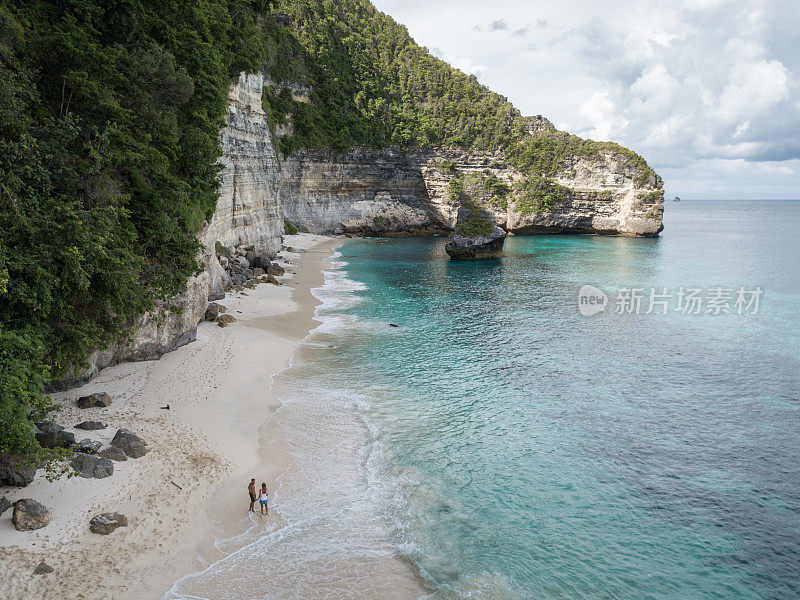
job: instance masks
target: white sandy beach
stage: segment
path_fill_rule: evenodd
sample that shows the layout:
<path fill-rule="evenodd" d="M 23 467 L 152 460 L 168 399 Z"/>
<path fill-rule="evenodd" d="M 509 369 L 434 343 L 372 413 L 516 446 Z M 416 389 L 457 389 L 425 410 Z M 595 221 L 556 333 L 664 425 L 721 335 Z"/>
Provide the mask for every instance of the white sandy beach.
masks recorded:
<path fill-rule="evenodd" d="M 52 418 L 82 439 L 87 437 L 108 444 L 118 428 L 125 427 L 140 435 L 152 449 L 145 457 L 116 463 L 113 476 L 103 479 L 64 478 L 52 484 L 39 472 L 35 481 L 26 488 L 0 488 L 11 501 L 30 497 L 43 503 L 53 513 L 50 525 L 35 532 L 17 532 L 11 522 L 11 509 L 0 518 L 0 598 L 17 599 L 155 599 L 166 592 L 174 580 L 201 567 L 198 556 L 208 560 L 220 551 L 213 549 L 214 531 L 235 528 L 248 519 L 246 487 L 251 475 L 270 486 L 285 463 L 286 455 L 272 447 L 263 426 L 278 402 L 269 389 L 272 375 L 286 368 L 298 343 L 313 326 L 316 300 L 309 291 L 321 283 L 323 266 L 340 240 L 313 235 L 286 236 L 285 244 L 302 252 L 281 254 L 287 273 L 280 288 L 266 283 L 244 292 L 230 293 L 221 302 L 238 321 L 224 328 L 205 321 L 198 326 L 197 340 L 155 361 L 124 364 L 108 368 L 84 386 L 53 395 L 53 400 L 64 408 Z M 129 517 L 130 525 L 104 537 L 89 531 L 89 520 L 97 513 L 118 511 Z M 74 402 L 78 396 L 103 390 L 114 400 L 109 408 L 76 409 Z M 104 430 L 83 432 L 72 427 L 82 420 L 99 420 L 109 425 Z M 56 570 L 47 575 L 31 575 L 38 562 L 44 560 Z M 251 516 L 280 523 L 272 512 L 269 517 Z"/>

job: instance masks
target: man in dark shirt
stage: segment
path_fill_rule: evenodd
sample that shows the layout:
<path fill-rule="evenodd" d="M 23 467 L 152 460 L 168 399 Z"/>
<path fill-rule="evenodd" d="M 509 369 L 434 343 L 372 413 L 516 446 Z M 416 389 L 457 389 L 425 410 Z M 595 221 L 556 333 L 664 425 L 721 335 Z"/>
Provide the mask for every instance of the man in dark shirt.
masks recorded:
<path fill-rule="evenodd" d="M 249 511 L 254 513 L 254 504 L 256 500 L 255 485 L 255 478 L 253 478 L 249 484 L 248 488 L 250 499 L 250 506 Z"/>

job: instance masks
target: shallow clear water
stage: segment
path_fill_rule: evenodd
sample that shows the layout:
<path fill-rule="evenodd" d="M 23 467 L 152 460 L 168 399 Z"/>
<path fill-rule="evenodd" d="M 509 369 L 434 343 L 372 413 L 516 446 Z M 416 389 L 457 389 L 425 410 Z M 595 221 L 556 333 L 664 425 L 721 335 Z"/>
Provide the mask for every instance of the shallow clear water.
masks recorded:
<path fill-rule="evenodd" d="M 295 583 L 295 589 L 260 596 L 244 596 L 228 586 L 228 597 L 325 597 L 314 589 L 333 589 L 331 597 L 383 597 L 408 564 L 422 578 L 435 598 L 797 598 L 800 595 L 800 202 L 685 202 L 667 206 L 664 234 L 656 240 L 587 236 L 508 237 L 502 260 L 457 263 L 447 260 L 443 239 L 350 240 L 341 247 L 338 267 L 320 291 L 323 325 L 306 340 L 294 366 L 275 384 L 285 406 L 275 415 L 296 464 L 282 479 L 275 504 L 295 530 L 267 533 L 247 547 L 245 565 L 260 557 Z M 613 302 L 602 313 L 583 317 L 578 310 L 578 290 L 586 283 L 610 292 L 630 287 L 764 290 L 756 314 L 615 314 Z M 212 566 L 209 572 L 227 585 L 236 578 L 237 567 Z"/>

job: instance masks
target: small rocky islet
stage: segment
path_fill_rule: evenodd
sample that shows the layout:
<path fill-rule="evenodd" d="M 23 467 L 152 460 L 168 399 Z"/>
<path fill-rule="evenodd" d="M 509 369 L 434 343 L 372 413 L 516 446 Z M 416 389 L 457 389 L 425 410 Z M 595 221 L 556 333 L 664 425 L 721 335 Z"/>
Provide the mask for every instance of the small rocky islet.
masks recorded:
<path fill-rule="evenodd" d="M 464 200 L 458 210 L 455 230 L 445 247 L 447 253 L 453 260 L 475 260 L 497 258 L 501 256 L 503 246 L 507 233 L 496 224 L 493 214 L 475 203 Z"/>

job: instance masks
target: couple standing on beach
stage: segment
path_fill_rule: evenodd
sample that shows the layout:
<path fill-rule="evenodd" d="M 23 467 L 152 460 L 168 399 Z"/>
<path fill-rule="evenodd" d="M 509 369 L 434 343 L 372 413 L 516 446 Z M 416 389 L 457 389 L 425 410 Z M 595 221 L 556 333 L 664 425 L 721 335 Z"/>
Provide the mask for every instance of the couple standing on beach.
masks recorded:
<path fill-rule="evenodd" d="M 266 483 L 262 483 L 261 488 L 257 495 L 255 484 L 255 478 L 253 478 L 248 486 L 250 501 L 250 506 L 249 511 L 254 513 L 254 505 L 257 499 L 259 501 L 261 509 L 261 513 L 268 516 L 268 494 L 266 486 Z"/>

